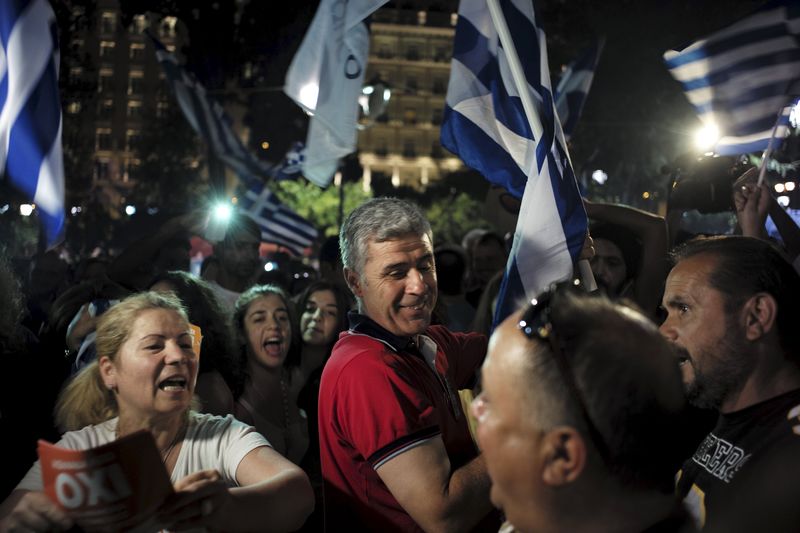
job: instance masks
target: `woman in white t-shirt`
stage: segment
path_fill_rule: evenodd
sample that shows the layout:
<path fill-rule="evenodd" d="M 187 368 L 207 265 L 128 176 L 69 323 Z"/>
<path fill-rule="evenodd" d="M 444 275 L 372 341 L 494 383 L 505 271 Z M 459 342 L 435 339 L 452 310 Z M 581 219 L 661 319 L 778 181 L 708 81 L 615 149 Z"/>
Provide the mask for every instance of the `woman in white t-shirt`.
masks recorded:
<path fill-rule="evenodd" d="M 299 528 L 313 508 L 313 494 L 306 475 L 297 467 L 274 451 L 263 436 L 231 416 L 221 417 L 190 411 L 198 369 L 198 346 L 179 300 L 171 295 L 146 292 L 127 298 L 102 315 L 97 326 L 97 361 L 86 367 L 67 387 L 59 400 L 56 415 L 60 424 L 68 429 L 83 428 L 67 432 L 57 445 L 73 449 L 91 449 L 142 429 L 151 432 L 176 493 L 161 507 L 154 518 L 158 527 L 176 529 L 188 527 L 230 531 L 287 531 Z M 50 531 L 68 529 L 73 523 L 65 512 L 48 499 L 42 490 L 41 470 L 38 460 L 23 480 L 0 507 L 0 530 Z"/>

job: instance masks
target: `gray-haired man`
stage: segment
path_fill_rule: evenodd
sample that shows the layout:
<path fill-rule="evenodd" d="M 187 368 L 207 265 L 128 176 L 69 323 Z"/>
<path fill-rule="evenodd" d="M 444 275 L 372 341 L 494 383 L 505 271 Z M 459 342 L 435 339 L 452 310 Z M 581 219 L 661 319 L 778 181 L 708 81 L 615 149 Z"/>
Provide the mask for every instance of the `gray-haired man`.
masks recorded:
<path fill-rule="evenodd" d="M 332 531 L 466 531 L 478 527 L 496 531 L 499 524 L 490 513 L 489 481 L 484 462 L 472 440 L 457 390 L 471 387 L 486 350 L 486 338 L 482 335 L 452 333 L 443 327 L 429 325 L 437 294 L 431 227 L 416 205 L 393 198 L 372 199 L 353 211 L 341 229 L 340 240 L 345 278 L 358 303 L 359 312 L 350 315 L 350 330 L 342 334 L 323 373 L 320 392 L 319 419 L 321 456 L 325 493 L 326 528 Z"/>

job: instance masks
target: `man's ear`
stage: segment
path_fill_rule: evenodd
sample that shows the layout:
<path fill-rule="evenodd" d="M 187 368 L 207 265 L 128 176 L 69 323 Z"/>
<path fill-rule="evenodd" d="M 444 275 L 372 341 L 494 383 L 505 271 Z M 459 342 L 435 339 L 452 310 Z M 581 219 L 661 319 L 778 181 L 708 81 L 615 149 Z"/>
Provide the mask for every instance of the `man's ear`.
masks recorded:
<path fill-rule="evenodd" d="M 350 289 L 357 298 L 362 298 L 363 294 L 363 290 L 360 276 L 354 271 L 349 268 L 345 267 L 343 270 L 345 280 L 348 285 Z"/>
<path fill-rule="evenodd" d="M 742 310 L 746 338 L 751 341 L 759 339 L 774 329 L 777 315 L 777 303 L 774 297 L 770 293 L 761 292 L 756 294 L 746 301 Z"/>
<path fill-rule="evenodd" d="M 111 391 L 115 390 L 117 386 L 116 379 L 116 368 L 115 366 L 108 356 L 101 356 L 98 360 L 99 373 L 106 388 Z"/>
<path fill-rule="evenodd" d="M 577 480 L 585 468 L 587 456 L 587 451 L 585 443 L 579 432 L 574 428 L 567 426 L 559 426 L 547 432 L 541 443 L 541 450 L 543 462 L 542 478 L 545 483 L 552 486 L 562 486 Z"/>

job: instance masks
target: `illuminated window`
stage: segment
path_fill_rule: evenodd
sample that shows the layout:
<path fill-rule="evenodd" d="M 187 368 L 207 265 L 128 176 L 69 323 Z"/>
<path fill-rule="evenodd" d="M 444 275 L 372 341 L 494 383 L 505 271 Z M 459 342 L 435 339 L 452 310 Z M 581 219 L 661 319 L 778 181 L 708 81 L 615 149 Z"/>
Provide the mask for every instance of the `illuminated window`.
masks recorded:
<path fill-rule="evenodd" d="M 68 74 L 70 83 L 74 83 L 78 82 L 81 78 L 84 70 L 80 67 L 71 67 Z"/>
<path fill-rule="evenodd" d="M 175 37 L 176 33 L 176 25 L 177 21 L 176 17 L 171 16 L 167 16 L 162 19 L 160 26 L 160 33 L 162 37 Z"/>
<path fill-rule="evenodd" d="M 137 119 L 141 117 L 142 111 L 142 102 L 138 101 L 129 101 L 127 105 L 127 118 Z"/>
<path fill-rule="evenodd" d="M 101 69 L 99 75 L 99 81 L 98 88 L 99 92 L 112 92 L 114 89 L 114 84 L 113 71 L 110 69 Z"/>
<path fill-rule="evenodd" d="M 141 43 L 134 43 L 130 45 L 129 56 L 132 61 L 140 61 L 144 58 L 145 50 L 145 45 Z"/>
<path fill-rule="evenodd" d="M 96 135 L 96 149 L 100 151 L 106 151 L 111 150 L 112 146 L 111 131 L 110 129 L 103 128 L 97 130 Z"/>
<path fill-rule="evenodd" d="M 101 14 L 100 25 L 101 33 L 107 34 L 111 34 L 115 33 L 116 29 L 116 14 L 112 12 L 106 12 Z"/>
<path fill-rule="evenodd" d="M 148 23 L 147 16 L 143 14 L 139 14 L 134 16 L 133 23 L 133 28 L 135 33 L 142 34 L 148 28 Z"/>
<path fill-rule="evenodd" d="M 135 151 L 139 142 L 140 138 L 140 132 L 137 130 L 127 130 L 126 135 L 126 150 L 130 152 L 131 151 Z"/>
<path fill-rule="evenodd" d="M 112 117 L 114 109 L 114 104 L 112 99 L 105 99 L 100 102 L 98 111 L 101 119 L 109 119 Z"/>
<path fill-rule="evenodd" d="M 127 182 L 137 170 L 141 162 L 137 159 L 129 159 L 125 161 L 124 165 L 123 182 Z"/>
<path fill-rule="evenodd" d="M 169 102 L 168 102 L 161 101 L 156 104 L 156 116 L 160 118 L 166 116 L 169 110 Z"/>
<path fill-rule="evenodd" d="M 131 72 L 130 74 L 128 88 L 128 94 L 141 94 L 143 90 L 143 85 L 144 81 L 142 72 Z"/>
<path fill-rule="evenodd" d="M 95 172 L 96 178 L 102 180 L 110 178 L 110 161 L 106 159 L 97 159 L 95 167 Z"/>
<path fill-rule="evenodd" d="M 113 57 L 115 48 L 115 43 L 110 41 L 101 41 L 100 46 L 100 57 L 104 59 L 109 59 Z"/>

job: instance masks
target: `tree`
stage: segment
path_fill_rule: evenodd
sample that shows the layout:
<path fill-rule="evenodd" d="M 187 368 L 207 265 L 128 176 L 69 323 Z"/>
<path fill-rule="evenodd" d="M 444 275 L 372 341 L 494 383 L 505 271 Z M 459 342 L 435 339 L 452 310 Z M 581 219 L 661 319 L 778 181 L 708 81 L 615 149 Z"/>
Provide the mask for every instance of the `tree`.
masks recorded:
<path fill-rule="evenodd" d="M 484 209 L 484 201 L 479 201 L 462 192 L 455 192 L 447 197 L 440 197 L 432 201 L 431 205 L 426 210 L 426 215 L 431 224 L 436 244 L 452 243 L 459 244 L 464 235 L 470 230 L 476 228 L 489 228 L 490 226 L 483 215 Z"/>
<path fill-rule="evenodd" d="M 330 187 L 322 189 L 316 185 L 304 180 L 278 182 L 271 188 L 280 200 L 316 226 L 320 234 L 325 236 L 336 235 L 339 230 L 339 206 L 340 196 L 338 187 Z M 344 203 L 343 216 L 345 217 L 354 209 L 373 195 L 369 192 L 365 192 L 361 183 L 343 183 L 344 191 Z"/>

